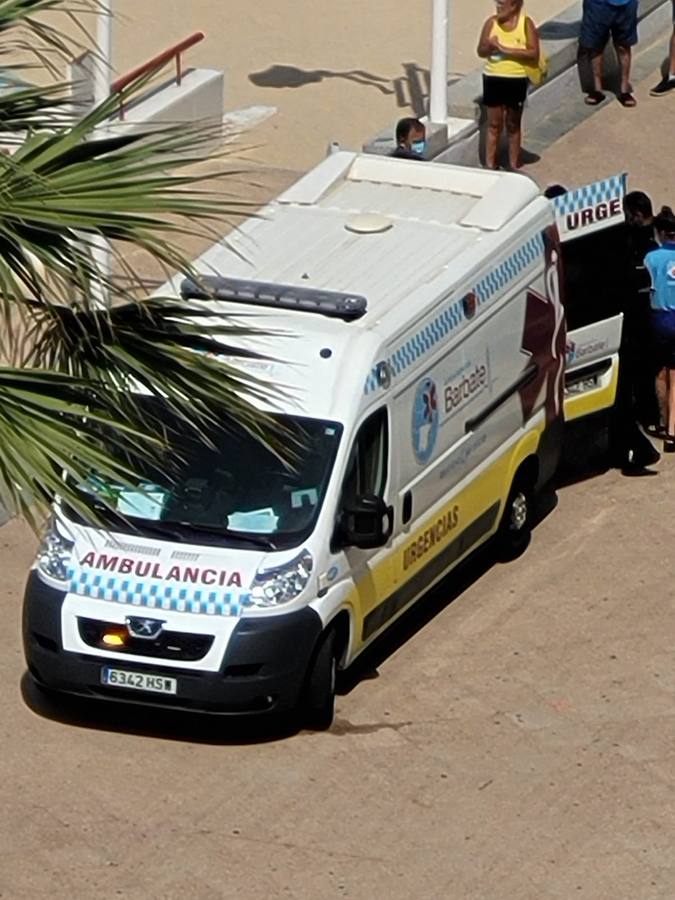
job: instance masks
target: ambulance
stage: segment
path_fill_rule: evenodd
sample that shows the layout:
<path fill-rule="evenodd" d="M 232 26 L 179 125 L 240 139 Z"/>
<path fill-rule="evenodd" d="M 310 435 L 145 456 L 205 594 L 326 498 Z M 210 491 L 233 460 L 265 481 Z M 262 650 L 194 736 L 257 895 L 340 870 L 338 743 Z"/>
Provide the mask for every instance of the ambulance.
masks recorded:
<path fill-rule="evenodd" d="M 88 697 L 228 715 L 300 712 L 307 726 L 326 729 L 333 719 L 336 677 L 448 572 L 489 541 L 496 541 L 504 555 L 516 555 L 528 544 L 535 495 L 556 471 L 565 416 L 566 357 L 571 353 L 562 298 L 557 211 L 527 176 L 340 152 L 330 156 L 195 264 L 201 278 L 171 282 L 169 288 L 243 327 L 240 345 L 258 355 L 223 359 L 257 381 L 257 399 L 296 452 L 289 465 L 232 421 L 211 428 L 206 441 L 175 421 L 156 399 L 138 397 L 155 417 L 171 423 L 177 469 L 169 479 L 159 462 L 138 473 L 137 486 L 109 485 L 93 477 L 80 491 L 107 524 L 97 528 L 59 503 L 28 579 L 24 608 L 25 650 L 30 676 L 44 688 Z M 587 411 L 612 405 L 614 372 L 602 369 L 566 397 Z M 615 366 L 610 337 L 602 350 Z M 102 492 L 115 498 L 113 509 L 101 502 Z M 581 360 L 596 362 L 598 347 Z"/>

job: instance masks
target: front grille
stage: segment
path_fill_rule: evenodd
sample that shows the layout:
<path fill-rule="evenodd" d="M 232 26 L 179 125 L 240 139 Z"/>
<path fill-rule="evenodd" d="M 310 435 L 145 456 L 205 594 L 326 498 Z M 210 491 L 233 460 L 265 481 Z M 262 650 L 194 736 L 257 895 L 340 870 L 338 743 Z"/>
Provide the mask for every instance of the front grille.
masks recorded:
<path fill-rule="evenodd" d="M 155 639 L 147 640 L 131 636 L 124 625 L 81 617 L 78 617 L 78 627 L 81 638 L 89 647 L 123 654 L 132 654 L 141 656 L 183 661 L 196 661 L 202 659 L 210 650 L 214 640 L 213 635 L 203 635 L 169 631 L 164 631 Z M 103 636 L 112 634 L 118 635 L 123 639 L 123 643 L 112 646 L 103 642 Z"/>

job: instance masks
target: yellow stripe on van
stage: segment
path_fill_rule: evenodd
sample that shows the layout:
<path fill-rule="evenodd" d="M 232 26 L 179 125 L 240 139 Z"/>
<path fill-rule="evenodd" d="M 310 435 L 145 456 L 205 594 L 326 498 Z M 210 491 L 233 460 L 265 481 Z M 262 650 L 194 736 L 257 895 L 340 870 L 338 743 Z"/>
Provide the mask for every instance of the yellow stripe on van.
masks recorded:
<path fill-rule="evenodd" d="M 356 651 L 385 625 L 390 622 L 448 572 L 472 550 L 496 532 L 504 505 L 517 470 L 525 459 L 536 454 L 544 430 L 542 426 L 531 431 L 494 461 L 448 502 L 427 517 L 403 539 L 399 535 L 396 548 L 365 577 L 358 581 L 347 601 L 353 612 L 355 646 Z M 457 541 L 456 553 L 441 570 L 430 573 L 429 581 L 410 594 L 404 587 L 417 580 L 426 567 L 450 548 Z"/>

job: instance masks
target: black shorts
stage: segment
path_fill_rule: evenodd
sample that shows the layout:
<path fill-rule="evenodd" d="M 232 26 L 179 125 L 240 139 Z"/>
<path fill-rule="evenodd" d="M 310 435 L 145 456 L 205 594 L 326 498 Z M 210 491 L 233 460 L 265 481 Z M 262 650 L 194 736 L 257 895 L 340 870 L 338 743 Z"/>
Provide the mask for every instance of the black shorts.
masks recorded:
<path fill-rule="evenodd" d="M 675 368 L 675 310 L 651 310 L 651 320 L 653 361 L 658 369 L 665 367 L 670 368 Z"/>
<path fill-rule="evenodd" d="M 526 77 L 507 77 L 483 74 L 483 104 L 487 107 L 506 107 L 512 109 L 521 109 L 525 101 L 530 80 Z"/>

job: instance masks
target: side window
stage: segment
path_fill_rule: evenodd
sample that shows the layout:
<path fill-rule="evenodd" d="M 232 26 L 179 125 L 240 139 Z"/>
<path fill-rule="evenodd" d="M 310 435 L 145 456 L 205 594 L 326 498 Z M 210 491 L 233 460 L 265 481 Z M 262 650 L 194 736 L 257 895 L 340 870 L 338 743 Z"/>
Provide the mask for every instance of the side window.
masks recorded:
<path fill-rule="evenodd" d="M 387 481 L 388 459 L 388 420 L 386 408 L 382 408 L 370 416 L 362 425 L 354 441 L 343 486 L 342 502 L 348 504 L 364 494 L 374 494 L 383 499 Z"/>

